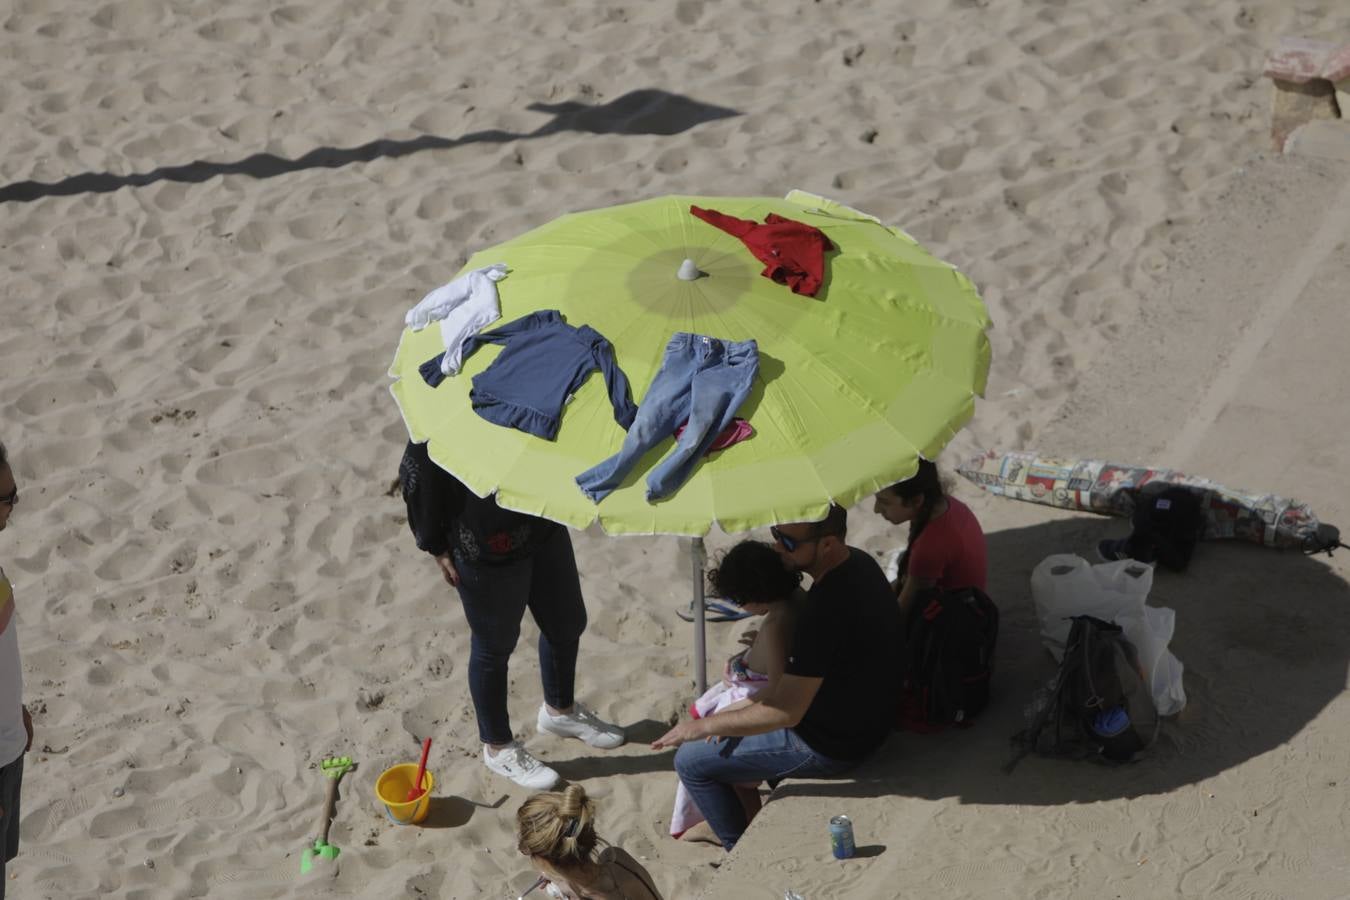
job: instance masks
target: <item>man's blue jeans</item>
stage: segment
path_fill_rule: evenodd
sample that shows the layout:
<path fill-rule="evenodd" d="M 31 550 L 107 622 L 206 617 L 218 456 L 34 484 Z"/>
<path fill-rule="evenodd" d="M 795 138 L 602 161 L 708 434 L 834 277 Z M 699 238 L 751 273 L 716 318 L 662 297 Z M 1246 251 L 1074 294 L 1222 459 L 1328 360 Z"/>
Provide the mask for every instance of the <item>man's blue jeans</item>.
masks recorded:
<path fill-rule="evenodd" d="M 811 778 L 833 777 L 844 773 L 856 766 L 859 762 L 835 760 L 816 753 L 792 729 L 781 729 L 764 734 L 738 738 L 723 738 L 714 743 L 695 741 L 682 744 L 675 754 L 675 768 L 688 793 L 725 848 L 730 851 L 748 826 L 743 807 L 733 788 L 735 784 L 778 780 L 790 777 Z"/>
<path fill-rule="evenodd" d="M 509 659 L 519 638 L 520 625 L 527 607 L 540 629 L 538 644 L 544 700 L 557 710 L 572 706 L 578 645 L 588 622 L 568 529 L 559 528 L 526 559 L 502 565 L 469 564 L 455 557 L 461 580 L 458 590 L 471 633 L 468 679 L 481 742 L 500 745 L 513 740 L 507 706 Z"/>
<path fill-rule="evenodd" d="M 675 492 L 688 478 L 721 431 L 732 422 L 739 407 L 749 395 L 759 366 L 756 341 L 730 342 L 691 333 L 676 333 L 669 342 L 660 368 L 640 404 L 636 417 L 618 452 L 575 478 L 582 491 L 597 503 L 618 487 L 644 454 L 671 436 L 682 423 L 688 423 L 673 451 L 652 470 L 647 479 L 647 499 L 658 500 Z"/>

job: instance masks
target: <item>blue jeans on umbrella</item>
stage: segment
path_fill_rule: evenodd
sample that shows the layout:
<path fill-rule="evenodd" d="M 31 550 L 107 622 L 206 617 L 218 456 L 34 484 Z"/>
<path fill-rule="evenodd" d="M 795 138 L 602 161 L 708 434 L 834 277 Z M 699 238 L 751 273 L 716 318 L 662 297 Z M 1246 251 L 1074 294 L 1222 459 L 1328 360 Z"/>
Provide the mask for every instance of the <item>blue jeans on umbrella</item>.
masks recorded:
<path fill-rule="evenodd" d="M 781 729 L 764 734 L 737 738 L 723 738 L 715 743 L 696 741 L 682 744 L 675 754 L 675 769 L 686 790 L 725 848 L 730 851 L 748 826 L 746 813 L 732 785 L 765 781 L 775 782 L 788 777 L 826 778 L 840 775 L 857 766 L 857 761 L 836 760 L 816 753 L 792 729 Z"/>
<path fill-rule="evenodd" d="M 572 706 L 575 674 L 580 638 L 588 622 L 572 547 L 566 528 L 559 528 L 526 559 L 501 565 L 470 564 L 455 556 L 461 580 L 458 590 L 471 633 L 468 679 L 481 742 L 500 746 L 513 740 L 507 707 L 509 659 L 518 641 L 521 621 L 528 607 L 540 630 L 538 648 L 545 703 L 558 710 Z"/>
<path fill-rule="evenodd" d="M 646 392 L 619 451 L 575 478 L 582 491 L 597 503 L 618 487 L 644 454 L 672 435 L 681 423 L 688 422 L 673 451 L 652 470 L 647 479 L 647 500 L 658 500 L 675 492 L 688 478 L 721 431 L 729 425 L 750 392 L 759 367 L 756 341 L 730 342 L 691 333 L 676 333 L 668 343 L 661 367 Z"/>

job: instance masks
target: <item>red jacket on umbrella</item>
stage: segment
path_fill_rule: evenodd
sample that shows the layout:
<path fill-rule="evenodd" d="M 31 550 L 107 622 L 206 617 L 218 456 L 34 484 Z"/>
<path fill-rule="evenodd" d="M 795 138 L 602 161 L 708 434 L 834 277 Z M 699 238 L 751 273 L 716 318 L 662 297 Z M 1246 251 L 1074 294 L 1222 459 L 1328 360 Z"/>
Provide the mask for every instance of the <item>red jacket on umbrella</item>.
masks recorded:
<path fill-rule="evenodd" d="M 757 259 L 766 264 L 762 274 L 778 283 L 785 284 L 795 293 L 815 297 L 823 277 L 825 252 L 834 249 L 834 245 L 818 228 L 770 213 L 763 224 L 730 216 L 717 211 L 691 206 L 690 211 L 694 216 L 740 239 Z"/>

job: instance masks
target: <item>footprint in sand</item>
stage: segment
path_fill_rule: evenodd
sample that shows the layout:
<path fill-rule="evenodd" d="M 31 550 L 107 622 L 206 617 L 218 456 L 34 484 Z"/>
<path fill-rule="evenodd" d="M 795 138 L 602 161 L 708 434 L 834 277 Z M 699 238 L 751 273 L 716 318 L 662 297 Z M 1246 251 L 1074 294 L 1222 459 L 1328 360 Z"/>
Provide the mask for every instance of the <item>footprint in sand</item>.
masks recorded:
<path fill-rule="evenodd" d="M 98 801 L 92 793 L 83 792 L 68 797 L 59 799 L 23 817 L 21 824 L 21 832 L 25 841 L 41 842 L 61 828 L 66 822 L 80 817 L 91 810 Z"/>
<path fill-rule="evenodd" d="M 1182 876 L 1178 884 L 1179 891 L 1183 896 L 1210 897 L 1232 896 L 1230 889 L 1232 880 L 1237 877 L 1235 871 L 1242 862 L 1242 855 L 1235 851 L 1222 851 L 1210 855 L 1200 863 L 1189 868 Z"/>
<path fill-rule="evenodd" d="M 37 416 L 74 406 L 83 406 L 90 401 L 102 399 L 116 394 L 116 385 L 107 374 L 90 368 L 80 375 L 63 377 L 46 377 L 23 392 L 13 401 L 15 407 L 26 415 Z"/>
<path fill-rule="evenodd" d="M 1176 796 L 1165 801 L 1160 816 L 1163 834 L 1180 837 L 1191 833 L 1195 823 L 1200 817 L 1205 807 L 1205 803 L 1200 788 L 1186 788 Z"/>
<path fill-rule="evenodd" d="M 253 896 L 246 888 L 286 885 L 296 881 L 300 876 L 298 853 L 293 858 L 264 868 L 255 868 L 231 865 L 228 861 L 209 861 L 194 868 L 191 880 L 195 883 L 205 882 L 213 887 L 231 886 L 230 895 L 240 897 Z"/>
<path fill-rule="evenodd" d="M 135 832 L 154 831 L 171 827 L 183 822 L 215 821 L 238 814 L 242 809 L 236 800 L 214 792 L 208 792 L 185 800 L 173 799 L 154 800 L 148 803 L 140 803 L 97 814 L 90 822 L 89 833 L 94 838 L 116 838 Z"/>
<path fill-rule="evenodd" d="M 983 861 L 958 864 L 941 869 L 932 876 L 932 880 L 936 881 L 942 885 L 946 891 L 964 893 L 966 888 L 974 885 L 994 883 L 1006 884 L 1013 878 L 1025 872 L 1025 866 L 1021 861 L 1011 859 Z"/>
<path fill-rule="evenodd" d="M 91 872 L 85 865 L 72 863 L 38 871 L 33 878 L 33 884 L 41 896 L 57 896 L 65 898 L 104 896 L 104 887 L 95 872 Z M 25 848 L 24 853 L 25 858 L 30 856 L 31 852 Z"/>
<path fill-rule="evenodd" d="M 196 471 L 196 479 L 207 484 L 232 485 L 248 481 L 270 478 L 287 473 L 299 465 L 292 449 L 280 446 L 261 446 L 223 454 L 200 465 Z"/>
<path fill-rule="evenodd" d="M 1286 900 L 1290 895 L 1287 891 L 1283 893 L 1278 893 L 1260 886 L 1237 884 L 1230 884 L 1225 886 L 1224 893 L 1225 897 L 1231 897 L 1235 900 Z"/>

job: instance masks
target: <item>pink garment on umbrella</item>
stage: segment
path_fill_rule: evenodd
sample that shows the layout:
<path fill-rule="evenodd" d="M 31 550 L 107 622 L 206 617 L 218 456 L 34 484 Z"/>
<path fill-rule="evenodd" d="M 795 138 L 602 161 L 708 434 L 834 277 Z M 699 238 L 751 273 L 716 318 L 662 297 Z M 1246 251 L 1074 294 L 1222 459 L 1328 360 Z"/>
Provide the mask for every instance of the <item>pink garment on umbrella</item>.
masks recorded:
<path fill-rule="evenodd" d="M 735 418 L 727 427 L 722 430 L 707 451 L 705 455 L 724 449 L 749 438 L 755 433 L 749 422 L 741 418 Z M 687 421 L 676 428 L 673 436 L 678 440 L 687 425 Z"/>

